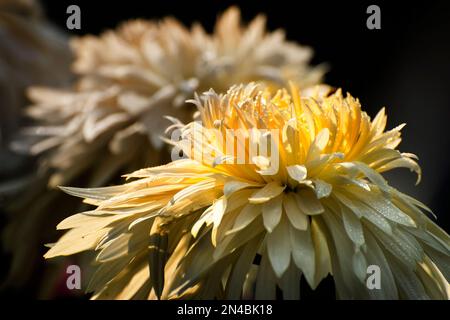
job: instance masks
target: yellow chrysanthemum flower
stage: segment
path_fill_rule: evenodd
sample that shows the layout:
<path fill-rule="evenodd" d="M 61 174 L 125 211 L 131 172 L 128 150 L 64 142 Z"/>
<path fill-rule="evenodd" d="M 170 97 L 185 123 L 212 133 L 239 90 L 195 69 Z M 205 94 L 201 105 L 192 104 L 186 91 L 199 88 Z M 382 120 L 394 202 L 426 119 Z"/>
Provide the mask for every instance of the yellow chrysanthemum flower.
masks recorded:
<path fill-rule="evenodd" d="M 111 298 L 115 299 L 176 298 L 275 298 L 276 287 L 280 288 L 285 299 L 299 299 L 300 280 L 303 276 L 313 290 L 330 273 L 334 279 L 337 297 L 341 299 L 412 299 L 419 298 L 448 299 L 450 239 L 448 235 L 423 213 L 424 205 L 390 186 L 380 173 L 403 166 L 421 174 L 414 155 L 397 151 L 402 125 L 385 132 L 386 118 L 383 108 L 373 120 L 362 110 L 358 100 L 349 95 L 344 98 L 339 90 L 330 96 L 320 91 L 300 94 L 297 89 L 275 91 L 261 85 L 234 86 L 223 96 L 210 91 L 196 100 L 202 123 L 176 124 L 172 127 L 180 130 L 179 140 L 174 142 L 176 155 L 181 149 L 185 158 L 158 167 L 142 169 L 127 176 L 134 181 L 118 186 L 89 189 L 65 188 L 67 192 L 81 197 L 98 208 L 68 218 L 58 225 L 58 229 L 71 229 L 45 254 L 46 258 L 89 250 L 97 250 L 96 263 L 97 269 L 86 291 L 94 291 L 94 299 Z M 368 266 L 377 266 L 381 273 L 380 290 L 371 290 L 366 283 Z M 259 265 L 254 263 L 257 255 L 261 257 Z"/>
<path fill-rule="evenodd" d="M 126 22 L 116 30 L 108 31 L 99 36 L 86 36 L 75 39 L 71 42 L 75 58 L 73 69 L 78 77 L 70 89 L 42 87 L 30 87 L 29 96 L 33 103 L 25 112 L 34 120 L 34 127 L 24 129 L 24 134 L 14 144 L 15 150 L 38 156 L 40 165 L 38 174 L 26 184 L 28 188 L 20 192 L 21 201 L 15 201 L 9 209 L 14 217 L 4 236 L 6 249 L 14 254 L 11 271 L 15 284 L 27 278 L 20 270 L 25 266 L 33 266 L 28 261 L 33 246 L 42 244 L 44 239 L 54 241 L 48 228 L 54 228 L 55 216 L 60 220 L 73 210 L 65 197 L 52 190 L 58 185 L 79 185 L 96 187 L 111 183 L 121 174 L 145 167 L 168 162 L 168 152 L 161 149 L 163 144 L 160 138 L 169 122 L 162 117 L 166 115 L 191 122 L 195 108 L 184 100 L 193 98 L 195 90 L 207 90 L 211 88 L 221 91 L 236 83 L 248 81 L 264 81 L 276 86 L 282 86 L 290 79 L 303 86 L 319 83 L 323 73 L 323 67 L 311 68 L 308 63 L 312 55 L 311 49 L 286 40 L 282 30 L 266 32 L 264 16 L 257 17 L 247 26 L 242 25 L 238 8 L 230 8 L 218 19 L 214 32 L 210 35 L 198 24 L 189 29 L 170 17 L 160 22 L 139 20 Z M 21 240 L 25 235 L 29 241 L 25 246 Z"/>

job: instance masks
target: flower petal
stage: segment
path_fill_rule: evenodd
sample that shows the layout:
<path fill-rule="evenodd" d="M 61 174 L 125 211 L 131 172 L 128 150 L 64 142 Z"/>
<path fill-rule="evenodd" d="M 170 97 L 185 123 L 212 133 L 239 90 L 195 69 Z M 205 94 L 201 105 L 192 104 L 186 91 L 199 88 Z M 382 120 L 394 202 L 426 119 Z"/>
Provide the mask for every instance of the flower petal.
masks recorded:
<path fill-rule="evenodd" d="M 282 276 L 289 266 L 291 254 L 291 246 L 288 235 L 289 233 L 289 225 L 285 217 L 282 217 L 281 221 L 273 231 L 273 232 L 267 234 L 267 252 L 272 266 L 277 278 L 281 278 Z"/>
<path fill-rule="evenodd" d="M 313 244 L 311 236 L 311 228 L 307 228 L 307 229 L 303 231 L 292 227 L 290 227 L 289 231 L 292 250 L 293 259 L 298 268 L 301 269 L 308 283 L 312 288 L 315 283 L 315 253 Z"/>
<path fill-rule="evenodd" d="M 299 190 L 296 195 L 296 200 L 299 207 L 306 215 L 314 215 L 321 214 L 324 210 L 324 209 L 322 205 L 312 190 L 308 188 L 308 189 L 304 188 L 304 189 Z"/>
<path fill-rule="evenodd" d="M 283 198 L 281 195 L 272 199 L 268 202 L 264 203 L 262 208 L 263 220 L 264 225 L 268 232 L 272 232 L 273 230 L 278 224 L 281 218 L 282 212 L 282 206 Z"/>
<path fill-rule="evenodd" d="M 306 230 L 308 226 L 308 219 L 304 212 L 300 209 L 297 202 L 295 198 L 296 197 L 294 194 L 290 193 L 283 198 L 283 203 L 284 209 L 289 220 L 294 227 L 300 230 Z"/>
<path fill-rule="evenodd" d="M 286 168 L 288 173 L 291 178 L 298 182 L 302 182 L 307 176 L 307 170 L 305 166 L 301 165 L 294 165 Z"/>
<path fill-rule="evenodd" d="M 285 187 L 286 186 L 282 186 L 277 182 L 274 181 L 267 184 L 262 188 L 257 191 L 249 198 L 249 202 L 253 204 L 258 204 L 266 202 L 275 197 L 279 195 L 284 191 Z"/>

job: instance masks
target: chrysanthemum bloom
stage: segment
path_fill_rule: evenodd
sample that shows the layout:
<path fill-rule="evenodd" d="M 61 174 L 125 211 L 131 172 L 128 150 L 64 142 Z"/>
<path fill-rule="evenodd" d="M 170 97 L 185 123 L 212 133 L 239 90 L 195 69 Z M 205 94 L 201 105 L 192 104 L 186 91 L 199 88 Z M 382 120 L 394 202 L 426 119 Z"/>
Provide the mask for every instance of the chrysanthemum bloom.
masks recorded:
<path fill-rule="evenodd" d="M 224 90 L 233 84 L 251 80 L 265 81 L 276 86 L 284 85 L 287 80 L 293 80 L 303 86 L 316 83 L 321 79 L 323 68 L 311 68 L 308 64 L 312 54 L 312 49 L 286 41 L 283 31 L 266 32 L 264 16 L 257 17 L 248 27 L 242 26 L 238 9 L 230 8 L 218 21 L 213 34 L 208 34 L 198 24 L 189 29 L 172 19 L 166 19 L 160 22 L 138 20 L 125 23 L 116 30 L 106 32 L 100 36 L 88 36 L 73 40 L 72 45 L 75 57 L 73 68 L 78 77 L 70 91 L 53 88 L 33 87 L 29 90 L 29 97 L 35 103 L 25 111 L 35 122 L 35 127 L 26 129 L 23 138 L 15 143 L 15 149 L 38 156 L 41 164 L 39 174 L 28 190 L 21 193 L 21 200 L 13 209 L 17 222 L 9 228 L 5 237 L 14 253 L 21 251 L 21 259 L 15 259 L 13 266 L 24 266 L 29 251 L 20 239 L 26 237 L 30 246 L 42 244 L 42 239 L 52 238 L 46 227 L 54 228 L 53 222 L 56 216 L 59 221 L 73 211 L 67 202 L 67 198 L 54 191 L 49 192 L 47 186 L 67 185 L 100 186 L 109 184 L 121 174 L 145 167 L 162 163 L 164 158 L 169 158 L 167 152 L 159 152 L 163 145 L 160 138 L 168 122 L 162 116 L 169 115 L 185 121 L 191 121 L 195 108 L 184 100 L 192 98 L 194 90 Z"/>
<path fill-rule="evenodd" d="M 65 36 L 48 23 L 43 17 L 37 1 L 5 0 L 0 0 L 0 116 L 0 145 L 4 145 L 6 139 L 11 137 L 11 133 L 17 128 L 20 111 L 27 102 L 25 98 L 25 89 L 31 85 L 61 85 L 68 82 L 69 78 L 70 52 Z"/>
<path fill-rule="evenodd" d="M 19 184 L 16 178 L 13 185 L 8 185 L 8 180 L 24 173 L 20 171 L 20 165 L 24 163 L 23 158 L 8 151 L 8 144 L 18 129 L 22 111 L 29 102 L 26 98 L 25 89 L 31 85 L 61 85 L 68 84 L 71 79 L 70 67 L 71 55 L 67 38 L 58 30 L 46 21 L 36 0 L 0 0 L 0 194 L 3 195 L 3 189 L 12 192 Z M 0 195 L 0 206 L 3 197 Z"/>
<path fill-rule="evenodd" d="M 385 132 L 386 118 L 383 108 L 373 120 L 362 110 L 359 101 L 348 95 L 344 98 L 340 91 L 330 95 L 317 94 L 301 95 L 296 89 L 275 91 L 259 85 L 231 87 L 226 95 L 218 95 L 211 91 L 195 101 L 201 114 L 201 123 L 194 122 L 181 127 L 180 140 L 172 143 L 187 157 L 162 166 L 140 170 L 129 175 L 134 181 L 118 186 L 89 189 L 65 188 L 67 192 L 81 197 L 98 208 L 69 217 L 58 225 L 58 229 L 71 229 L 45 254 L 46 258 L 94 249 L 97 253 L 94 264 L 98 267 L 86 291 L 94 291 L 94 298 L 128 299 L 133 298 L 275 298 L 277 286 L 285 299 L 298 299 L 301 276 L 314 290 L 328 273 L 334 277 L 337 298 L 400 299 L 448 299 L 450 238 L 421 210 L 428 210 L 423 204 L 390 186 L 380 173 L 404 166 L 421 174 L 413 154 L 398 152 L 401 126 Z M 367 280 L 368 271 L 379 268 L 379 284 Z M 266 141 L 269 152 L 264 153 L 262 141 Z M 254 142 L 259 145 L 255 153 Z"/>

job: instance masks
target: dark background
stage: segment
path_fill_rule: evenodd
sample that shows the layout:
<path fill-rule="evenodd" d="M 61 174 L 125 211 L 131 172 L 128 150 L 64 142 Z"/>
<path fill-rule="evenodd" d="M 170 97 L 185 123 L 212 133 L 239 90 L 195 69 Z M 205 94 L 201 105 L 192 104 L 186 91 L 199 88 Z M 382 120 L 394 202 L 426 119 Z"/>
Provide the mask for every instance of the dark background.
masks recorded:
<path fill-rule="evenodd" d="M 289 39 L 315 48 L 313 63 L 327 62 L 330 67 L 325 79 L 328 84 L 342 88 L 360 99 L 364 109 L 373 117 L 382 106 L 387 107 L 389 129 L 406 121 L 400 151 L 418 154 L 423 171 L 423 179 L 420 185 L 414 187 L 415 177 L 406 170 L 391 174 L 391 183 L 429 205 L 439 217 L 438 223 L 448 232 L 450 228 L 449 196 L 450 172 L 449 160 L 450 136 L 448 130 L 450 126 L 450 1 L 444 1 L 306 1 L 302 0 L 292 1 L 279 0 L 273 1 L 181 1 L 165 0 L 139 1 L 135 0 L 119 1 L 104 1 L 48 0 L 43 2 L 48 18 L 62 28 L 75 35 L 98 34 L 107 29 L 114 28 L 122 21 L 134 18 L 158 19 L 167 16 L 173 16 L 189 26 L 195 21 L 201 22 L 207 30 L 212 31 L 217 15 L 233 4 L 241 7 L 243 18 L 247 22 L 259 13 L 267 14 L 269 30 L 284 28 Z M 66 30 L 67 8 L 70 4 L 78 4 L 81 10 L 81 30 Z M 370 30 L 366 28 L 367 6 L 377 4 L 381 10 L 381 30 Z"/>
<path fill-rule="evenodd" d="M 248 22 L 259 13 L 264 13 L 268 19 L 268 29 L 273 30 L 279 28 L 285 29 L 288 39 L 313 47 L 315 51 L 314 64 L 325 62 L 330 66 L 325 78 L 326 83 L 338 87 L 360 99 L 364 109 L 373 117 L 382 106 L 387 106 L 388 129 L 406 121 L 407 125 L 403 130 L 403 140 L 399 150 L 418 154 L 423 171 L 423 179 L 420 185 L 414 186 L 415 176 L 404 169 L 389 175 L 391 184 L 429 205 L 438 217 L 438 224 L 448 232 L 450 231 L 450 168 L 449 164 L 450 136 L 448 131 L 450 126 L 450 1 L 423 1 L 419 2 L 395 1 L 316 1 L 312 0 L 282 1 L 197 1 L 147 0 L 105 1 L 48 0 L 42 1 L 47 17 L 55 24 L 72 35 L 98 34 L 107 29 L 115 28 L 120 22 L 134 18 L 158 19 L 167 16 L 172 16 L 189 25 L 198 20 L 208 31 L 212 31 L 217 15 L 233 4 L 241 8 L 244 20 Z M 81 30 L 66 30 L 67 6 L 77 4 L 81 9 Z M 367 15 L 366 10 L 371 3 L 381 7 L 381 30 L 369 30 L 366 26 Z M 309 295 L 314 298 L 330 297 L 326 289 L 331 283 L 327 282 L 318 287 L 323 289 Z M 302 291 L 309 289 L 305 285 Z"/>

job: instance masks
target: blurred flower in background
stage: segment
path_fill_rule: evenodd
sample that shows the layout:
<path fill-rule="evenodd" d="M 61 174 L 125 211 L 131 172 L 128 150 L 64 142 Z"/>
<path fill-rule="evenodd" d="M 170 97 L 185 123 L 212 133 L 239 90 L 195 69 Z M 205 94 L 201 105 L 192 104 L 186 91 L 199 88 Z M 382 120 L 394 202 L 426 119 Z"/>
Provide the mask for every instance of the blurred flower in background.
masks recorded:
<path fill-rule="evenodd" d="M 71 83 L 73 77 L 70 68 L 72 57 L 67 37 L 54 26 L 47 22 L 38 3 L 31 0 L 0 0 L 0 212 L 8 197 L 13 196 L 30 183 L 30 170 L 33 161 L 28 157 L 13 153 L 7 146 L 17 133 L 19 126 L 25 121 L 21 116 L 24 109 L 29 102 L 26 96 L 26 87 L 33 85 L 53 85 L 62 87 Z M 32 237 L 28 238 L 22 234 L 12 241 L 17 241 L 14 245 L 23 244 L 26 255 L 20 253 L 22 266 L 17 267 L 22 270 L 26 269 L 31 270 L 34 266 L 33 262 L 38 256 L 39 250 L 26 250 L 31 247 L 36 248 L 37 244 L 28 242 L 36 239 Z M 25 277 L 14 277 L 14 285 L 21 286 L 29 278 Z M 25 222 L 23 214 L 16 215 L 10 211 L 12 219 L 20 223 Z M 28 203 L 26 208 L 31 211 L 33 206 L 38 203 Z M 14 250 L 10 243 L 5 242 L 6 249 Z"/>
<path fill-rule="evenodd" d="M 24 111 L 34 124 L 23 129 L 21 137 L 13 142 L 14 151 L 38 157 L 39 170 L 20 194 L 20 202 L 13 200 L 9 208 L 13 218 L 4 235 L 6 247 L 13 255 L 10 280 L 15 284 L 26 281 L 27 277 L 23 271 L 24 267 L 32 268 L 29 252 L 39 252 L 38 248 L 53 238 L 54 222 L 68 215 L 76 206 L 54 188 L 59 185 L 81 185 L 85 187 L 99 187 L 116 181 L 120 175 L 147 166 L 160 164 L 169 160 L 169 154 L 160 139 L 168 123 L 162 116 L 175 117 L 184 122 L 192 120 L 195 108 L 185 102 L 199 92 L 212 88 L 220 92 L 237 83 L 261 81 L 275 87 L 285 86 L 290 80 L 302 87 L 320 83 L 324 70 L 323 66 L 311 67 L 312 50 L 286 40 L 283 30 L 266 32 L 264 16 L 257 17 L 247 26 L 242 26 L 238 8 L 230 8 L 218 19 L 213 33 L 209 34 L 197 23 L 189 30 L 171 17 L 158 22 L 139 20 L 125 22 L 116 30 L 108 31 L 99 36 L 86 36 L 70 41 L 75 59 L 72 68 L 77 77 L 70 88 L 32 86 L 27 93 L 33 104 Z"/>
<path fill-rule="evenodd" d="M 260 85 L 251 84 L 232 87 L 224 96 L 211 91 L 194 101 L 200 112 L 201 123 L 174 124 L 181 132 L 182 140 L 172 142 L 188 157 L 162 166 L 139 170 L 126 176 L 134 181 L 122 185 L 91 189 L 65 188 L 68 193 L 81 197 L 97 208 L 69 217 L 59 224 L 58 229 L 69 229 L 46 254 L 46 258 L 69 255 L 88 250 L 97 252 L 94 264 L 96 268 L 87 290 L 94 292 L 94 299 L 238 298 L 275 299 L 277 286 L 285 299 L 299 299 L 300 281 L 303 276 L 313 290 L 328 274 L 332 274 L 336 288 L 336 298 L 344 299 L 449 299 L 450 237 L 422 212 L 429 210 L 425 205 L 390 186 L 380 173 L 403 167 L 416 172 L 420 181 L 420 169 L 413 154 L 399 152 L 397 148 L 401 141 L 401 126 L 385 132 L 387 119 L 384 107 L 373 120 L 362 110 L 358 100 L 349 95 L 344 97 L 340 90 L 330 95 L 319 88 L 302 95 L 294 85 L 289 92 Z M 231 141 L 243 146 L 246 162 L 239 164 L 228 148 L 227 130 L 239 130 L 244 139 Z M 251 136 L 258 141 L 269 138 L 276 151 L 264 156 L 250 154 Z M 380 290 L 370 290 L 366 285 L 367 268 L 372 264 L 381 269 Z M 268 170 L 273 159 L 278 159 L 279 169 L 274 173 Z M 278 130 L 279 136 L 268 135 L 262 130 Z M 259 255 L 261 263 L 254 263 Z M 199 159 L 196 154 L 207 155 Z"/>
<path fill-rule="evenodd" d="M 0 149 L 0 178 L 6 179 L 18 173 L 16 169 L 24 160 L 18 156 L 8 151 L 7 145 L 14 135 L 19 125 L 22 110 L 29 102 L 25 93 L 27 87 L 31 85 L 61 85 L 68 84 L 71 78 L 70 68 L 71 56 L 70 50 L 65 36 L 45 20 L 39 5 L 36 1 L 14 0 L 0 0 L 0 7 Z M 4 189 L 0 182 L 0 190 Z"/>
<path fill-rule="evenodd" d="M 12 131 L 17 127 L 21 108 L 28 103 L 25 96 L 25 89 L 31 85 L 63 85 L 69 81 L 69 65 L 71 61 L 71 56 L 68 46 L 66 37 L 44 19 L 39 6 L 35 1 L 15 0 L 0 0 L 0 115 L 0 142 L 4 143 L 5 139 L 10 138 Z"/>
<path fill-rule="evenodd" d="M 175 116 L 183 121 L 191 120 L 194 110 L 184 102 L 197 91 L 201 92 L 212 88 L 220 92 L 232 85 L 252 81 L 265 81 L 277 86 L 284 85 L 290 79 L 302 86 L 320 83 L 324 68 L 312 68 L 308 65 L 313 50 L 286 41 L 281 30 L 271 33 L 265 31 L 265 19 L 261 16 L 252 21 L 248 27 L 242 27 L 238 9 L 232 7 L 218 20 L 214 33 L 210 36 L 197 24 L 189 30 L 171 18 L 158 22 L 137 20 L 125 23 L 115 31 L 109 31 L 98 37 L 88 36 L 72 41 L 72 47 L 76 57 L 73 67 L 74 71 L 79 77 L 71 91 L 34 87 L 30 89 L 30 98 L 36 103 L 25 111 L 36 121 L 36 126 L 27 129 L 22 139 L 15 143 L 15 148 L 37 155 L 45 154 L 42 161 L 44 167 L 54 169 L 49 182 L 52 187 L 66 184 L 75 177 L 92 168 L 90 185 L 102 185 L 117 173 L 118 168 L 123 168 L 140 159 L 146 162 L 159 163 L 158 159 L 151 161 L 163 144 L 161 138 L 168 123 L 162 116 Z M 148 139 L 151 144 L 145 144 Z"/>

